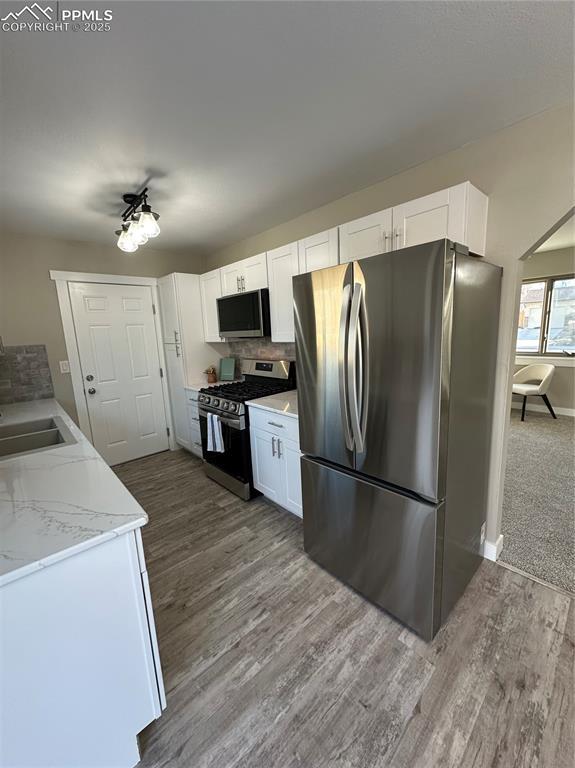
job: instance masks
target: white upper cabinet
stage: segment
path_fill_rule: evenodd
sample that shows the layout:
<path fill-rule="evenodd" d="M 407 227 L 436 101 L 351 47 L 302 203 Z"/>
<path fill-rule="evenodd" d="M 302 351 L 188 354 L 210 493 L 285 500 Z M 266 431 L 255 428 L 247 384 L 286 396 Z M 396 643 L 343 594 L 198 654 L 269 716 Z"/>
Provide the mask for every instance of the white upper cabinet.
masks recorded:
<path fill-rule="evenodd" d="M 387 209 L 344 224 L 339 227 L 339 262 L 343 263 L 376 255 L 391 250 L 392 222 L 392 209 Z"/>
<path fill-rule="evenodd" d="M 285 342 L 294 341 L 293 293 L 292 278 L 299 273 L 298 250 L 298 243 L 296 242 L 267 252 L 267 272 L 269 280 L 270 309 L 271 321 L 271 334 L 272 341 Z"/>
<path fill-rule="evenodd" d="M 488 198 L 468 181 L 460 184 L 397 206 L 393 208 L 394 249 L 407 247 L 444 238 L 448 238 L 468 247 L 470 251 L 479 255 L 485 255 L 485 245 Z"/>
<path fill-rule="evenodd" d="M 251 291 L 266 288 L 268 287 L 268 277 L 266 253 L 262 253 L 244 260 L 239 264 L 243 265 L 243 291 Z"/>
<path fill-rule="evenodd" d="M 222 295 L 226 295 L 248 291 L 256 290 L 268 287 L 268 281 L 266 257 L 266 253 L 262 253 L 220 268 Z"/>
<path fill-rule="evenodd" d="M 200 287 L 202 310 L 204 337 L 205 342 L 220 342 L 217 308 L 217 299 L 223 295 L 221 280 L 221 269 L 216 269 L 200 276 Z"/>
<path fill-rule="evenodd" d="M 242 262 L 236 262 L 220 269 L 219 271 L 221 276 L 221 295 L 227 295 L 242 292 L 242 285 L 241 281 L 243 274 L 242 267 L 241 269 Z"/>
<path fill-rule="evenodd" d="M 298 242 L 298 247 L 299 269 L 300 274 L 332 266 L 338 264 L 338 253 L 339 247 L 338 228 L 335 227 L 331 229 L 306 238 Z"/>

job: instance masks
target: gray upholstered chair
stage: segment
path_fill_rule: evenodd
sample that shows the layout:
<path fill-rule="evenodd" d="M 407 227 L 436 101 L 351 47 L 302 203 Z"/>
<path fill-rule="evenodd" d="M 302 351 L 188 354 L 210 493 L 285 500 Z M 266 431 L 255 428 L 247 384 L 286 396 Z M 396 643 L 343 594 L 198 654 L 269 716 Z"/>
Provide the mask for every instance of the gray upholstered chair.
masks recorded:
<path fill-rule="evenodd" d="M 555 366 L 548 364 L 532 364 L 522 368 L 514 374 L 512 392 L 516 394 L 523 396 L 521 419 L 523 422 L 525 418 L 526 402 L 528 396 L 540 396 L 555 420 L 557 417 L 546 394 L 548 390 L 555 371 Z"/>

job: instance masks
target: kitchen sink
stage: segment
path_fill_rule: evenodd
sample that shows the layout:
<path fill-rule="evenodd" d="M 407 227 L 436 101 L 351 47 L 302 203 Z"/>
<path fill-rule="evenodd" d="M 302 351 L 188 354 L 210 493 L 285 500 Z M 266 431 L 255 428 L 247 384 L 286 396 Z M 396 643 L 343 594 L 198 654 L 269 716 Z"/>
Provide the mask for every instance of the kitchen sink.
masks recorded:
<path fill-rule="evenodd" d="M 77 442 L 68 428 L 60 417 L 56 416 L 48 418 L 0 426 L 0 460 L 19 455 L 24 455 L 61 446 L 70 445 Z"/>

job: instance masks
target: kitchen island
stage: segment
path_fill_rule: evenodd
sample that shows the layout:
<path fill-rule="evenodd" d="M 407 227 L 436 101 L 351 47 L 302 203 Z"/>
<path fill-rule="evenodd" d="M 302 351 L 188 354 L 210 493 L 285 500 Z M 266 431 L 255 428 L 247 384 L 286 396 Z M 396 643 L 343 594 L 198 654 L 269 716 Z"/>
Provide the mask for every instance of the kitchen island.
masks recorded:
<path fill-rule="evenodd" d="M 130 768 L 139 762 L 137 734 L 161 713 L 166 704 L 140 528 L 147 523 L 147 515 L 55 400 L 41 400 L 1 407 L 0 427 L 56 417 L 62 421 L 74 440 L 47 449 L 0 458 L 0 613 L 2 641 L 0 657 L 1 699 L 0 765 L 113 768 Z"/>

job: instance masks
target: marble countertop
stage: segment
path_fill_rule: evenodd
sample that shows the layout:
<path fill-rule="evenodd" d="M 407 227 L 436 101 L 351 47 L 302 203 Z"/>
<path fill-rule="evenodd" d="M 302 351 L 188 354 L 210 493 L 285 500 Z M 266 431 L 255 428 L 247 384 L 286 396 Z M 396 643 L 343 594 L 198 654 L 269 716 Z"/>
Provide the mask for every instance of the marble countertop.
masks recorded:
<path fill-rule="evenodd" d="M 298 418 L 298 411 L 297 390 L 292 390 L 251 400 L 246 403 L 248 406 L 278 413 L 295 418 Z"/>
<path fill-rule="evenodd" d="M 0 425 L 60 415 L 78 442 L 0 461 L 0 586 L 46 567 L 64 558 L 146 524 L 148 519 L 145 512 L 58 403 L 51 399 L 0 406 Z"/>

